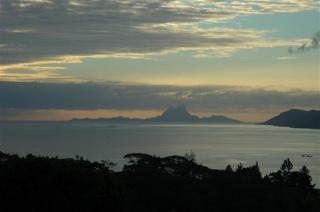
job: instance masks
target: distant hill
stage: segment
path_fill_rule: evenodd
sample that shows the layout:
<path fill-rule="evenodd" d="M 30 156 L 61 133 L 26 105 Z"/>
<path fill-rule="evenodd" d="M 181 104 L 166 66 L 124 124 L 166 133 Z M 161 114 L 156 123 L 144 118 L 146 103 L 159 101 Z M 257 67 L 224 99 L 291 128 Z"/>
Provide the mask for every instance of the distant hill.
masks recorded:
<path fill-rule="evenodd" d="M 94 119 L 84 118 L 86 119 L 74 119 L 71 121 L 99 121 L 120 122 L 182 122 L 211 123 L 232 124 L 241 123 L 240 121 L 223 116 L 219 116 L 213 115 L 209 117 L 204 117 L 202 118 L 195 115 L 190 114 L 187 109 L 184 105 L 179 105 L 181 106 L 175 106 L 177 107 L 172 106 L 168 108 L 160 115 L 159 116 L 145 119 L 141 119 L 135 118 L 134 119 L 125 117 L 102 118 Z"/>
<path fill-rule="evenodd" d="M 119 116 L 118 117 L 106 118 L 97 118 L 91 119 L 93 118 L 87 118 L 79 119 L 77 118 L 70 120 L 74 122 L 77 121 L 94 121 L 98 122 L 102 121 L 117 122 L 134 122 L 145 121 L 142 119 L 135 118 L 131 118 Z"/>
<path fill-rule="evenodd" d="M 303 128 L 320 129 L 320 111 L 316 110 L 312 110 L 308 111 L 296 109 L 291 109 L 280 114 L 263 123 L 263 124 L 268 125 L 281 126 L 285 126 L 295 128 Z"/>

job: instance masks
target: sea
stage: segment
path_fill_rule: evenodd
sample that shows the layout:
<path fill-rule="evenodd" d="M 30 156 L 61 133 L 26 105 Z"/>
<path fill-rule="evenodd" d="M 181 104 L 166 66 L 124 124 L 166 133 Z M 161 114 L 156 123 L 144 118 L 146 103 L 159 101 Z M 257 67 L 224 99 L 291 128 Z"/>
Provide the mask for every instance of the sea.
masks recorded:
<path fill-rule="evenodd" d="M 254 165 L 257 161 L 261 171 L 264 175 L 279 169 L 283 161 L 288 158 L 292 161 L 294 170 L 299 170 L 304 164 L 308 167 L 316 187 L 320 188 L 320 130 L 308 129 L 295 129 L 291 128 L 248 124 L 225 125 L 209 124 L 134 124 L 121 124 L 101 122 L 0 122 L 0 152 L 18 154 L 22 156 L 31 153 L 36 155 L 53 156 L 64 158 L 79 156 L 92 161 L 108 160 L 117 164 L 115 171 L 121 170 L 128 161 L 122 157 L 129 153 L 145 153 L 158 156 L 181 155 L 192 152 L 196 155 L 196 162 L 215 169 L 223 169 L 229 164 L 235 169 L 240 162 L 245 166 Z"/>

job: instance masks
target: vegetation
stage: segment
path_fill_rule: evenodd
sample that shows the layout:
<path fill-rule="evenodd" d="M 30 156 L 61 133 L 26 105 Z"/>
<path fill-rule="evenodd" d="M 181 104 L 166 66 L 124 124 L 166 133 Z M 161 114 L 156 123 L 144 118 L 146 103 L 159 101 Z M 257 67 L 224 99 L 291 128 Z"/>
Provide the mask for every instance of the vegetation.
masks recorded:
<path fill-rule="evenodd" d="M 129 161 L 120 172 L 115 172 L 110 169 L 114 164 L 106 161 L 96 162 L 91 162 L 80 157 L 73 159 L 61 159 L 29 155 L 21 157 L 0 152 L 0 211 L 140 211 L 169 211 L 183 212 L 212 211 L 291 211 L 320 211 L 320 197 L 319 193 L 312 184 L 308 168 L 302 167 L 300 171 L 292 171 L 293 166 L 289 159 L 285 160 L 279 171 L 270 174 L 262 178 L 258 163 L 252 166 L 246 167 L 240 164 L 234 171 L 230 165 L 224 170 L 214 170 L 197 163 L 192 153 L 181 156 L 158 157 L 139 153 L 124 155 Z"/>

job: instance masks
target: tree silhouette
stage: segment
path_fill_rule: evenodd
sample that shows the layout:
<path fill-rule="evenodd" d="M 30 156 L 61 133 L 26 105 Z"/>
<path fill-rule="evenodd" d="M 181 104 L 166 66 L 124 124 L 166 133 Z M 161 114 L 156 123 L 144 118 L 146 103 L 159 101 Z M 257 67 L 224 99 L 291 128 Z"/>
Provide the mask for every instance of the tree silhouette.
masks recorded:
<path fill-rule="evenodd" d="M 0 211 L 42 211 L 82 211 L 86 212 L 95 211 L 140 211 L 144 212 L 151 211 L 157 212 L 168 211 L 184 212 L 239 211 L 254 211 L 267 212 L 271 211 L 292 212 L 311 212 L 320 211 L 320 193 L 312 186 L 308 168 L 304 166 L 298 171 L 291 171 L 292 165 L 288 158 L 284 163 L 283 168 L 262 178 L 258 163 L 252 166 L 244 166 L 240 164 L 235 172 L 229 164 L 225 170 L 212 169 L 195 162 L 194 157 L 186 157 L 177 155 L 162 157 L 138 153 L 129 154 L 124 157 L 130 160 L 124 167 L 122 171 L 116 172 L 109 170 L 114 164 L 108 161 L 94 162 L 86 160 L 79 156 L 74 159 L 70 158 L 64 159 L 35 156 L 30 154 L 24 157 L 0 152 Z M 282 175 L 285 170 L 288 175 Z"/>
<path fill-rule="evenodd" d="M 288 176 L 290 174 L 293 167 L 293 164 L 291 162 L 289 158 L 287 158 L 287 160 L 286 158 L 281 166 L 280 170 L 281 170 L 283 175 L 286 176 Z"/>
<path fill-rule="evenodd" d="M 196 162 L 196 154 L 194 152 L 190 151 L 189 153 L 185 153 L 184 157 L 188 160 L 192 162 Z"/>
<path fill-rule="evenodd" d="M 309 175 L 310 172 L 308 168 L 304 165 L 303 166 L 300 170 L 301 173 L 305 175 Z"/>
<path fill-rule="evenodd" d="M 226 166 L 225 170 L 227 173 L 232 173 L 233 171 L 232 167 L 229 165 L 227 165 L 227 168 Z"/>

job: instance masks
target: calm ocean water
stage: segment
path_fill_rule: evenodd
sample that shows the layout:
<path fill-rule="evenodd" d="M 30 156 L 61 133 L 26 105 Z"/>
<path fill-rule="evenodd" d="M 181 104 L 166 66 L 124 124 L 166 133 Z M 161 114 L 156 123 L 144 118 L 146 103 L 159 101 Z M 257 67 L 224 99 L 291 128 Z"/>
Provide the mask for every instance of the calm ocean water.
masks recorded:
<path fill-rule="evenodd" d="M 283 159 L 290 158 L 294 165 L 294 169 L 300 169 L 302 165 L 306 165 L 310 169 L 313 180 L 319 188 L 320 182 L 320 130 L 296 129 L 281 127 L 250 125 L 241 125 L 167 124 L 146 125 L 95 123 L 0 123 L 0 150 L 4 152 L 15 153 L 22 155 L 29 153 L 44 155 L 64 157 L 73 157 L 80 155 L 91 160 L 110 160 L 118 164 L 117 170 L 127 161 L 122 158 L 127 153 L 139 152 L 164 156 L 176 154 L 183 155 L 187 152 L 194 151 L 198 162 L 212 168 L 223 169 L 229 164 L 235 167 L 241 162 L 246 165 L 250 165 L 258 161 L 262 172 L 265 174 L 279 169 Z M 301 157 L 307 154 L 313 157 Z"/>

